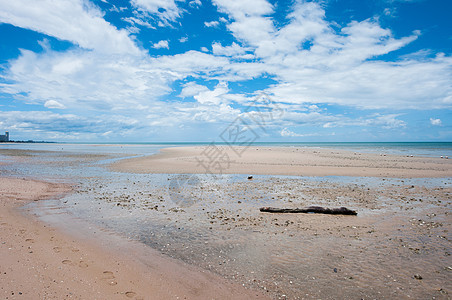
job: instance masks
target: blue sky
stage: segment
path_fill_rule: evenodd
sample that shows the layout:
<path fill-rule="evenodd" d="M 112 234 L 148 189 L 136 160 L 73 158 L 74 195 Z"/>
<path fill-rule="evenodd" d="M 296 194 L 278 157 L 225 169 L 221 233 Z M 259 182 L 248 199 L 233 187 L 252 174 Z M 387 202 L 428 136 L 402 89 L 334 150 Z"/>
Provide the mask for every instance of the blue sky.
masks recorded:
<path fill-rule="evenodd" d="M 257 141 L 452 141 L 452 22 L 449 15 L 452 10 L 452 2 L 448 0 L 334 0 L 312 1 L 230 0 L 57 0 L 0 0 L 0 131 L 10 131 L 11 139 L 87 142 L 128 142 L 221 141 L 220 135 L 239 120 L 243 130 L 256 133 Z M 264 105 L 267 111 L 264 128 L 255 122 Z"/>

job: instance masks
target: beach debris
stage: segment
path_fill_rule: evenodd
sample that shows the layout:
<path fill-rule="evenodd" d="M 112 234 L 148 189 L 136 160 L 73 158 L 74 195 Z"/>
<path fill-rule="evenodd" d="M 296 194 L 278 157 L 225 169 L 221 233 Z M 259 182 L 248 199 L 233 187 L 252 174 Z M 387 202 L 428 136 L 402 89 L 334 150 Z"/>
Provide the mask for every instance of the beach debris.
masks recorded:
<path fill-rule="evenodd" d="M 248 180 L 252 180 L 253 179 L 253 175 L 252 177 L 251 175 L 247 177 Z"/>
<path fill-rule="evenodd" d="M 309 206 L 311 207 L 301 208 L 280 208 L 266 207 L 262 207 L 259 209 L 261 212 L 280 213 L 313 213 L 330 214 L 353 215 L 357 215 L 357 211 L 351 210 L 345 207 L 335 208 L 327 208 L 316 206 Z"/>
<path fill-rule="evenodd" d="M 412 277 L 418 280 L 422 280 L 423 279 L 421 275 L 417 274 L 416 274 Z"/>

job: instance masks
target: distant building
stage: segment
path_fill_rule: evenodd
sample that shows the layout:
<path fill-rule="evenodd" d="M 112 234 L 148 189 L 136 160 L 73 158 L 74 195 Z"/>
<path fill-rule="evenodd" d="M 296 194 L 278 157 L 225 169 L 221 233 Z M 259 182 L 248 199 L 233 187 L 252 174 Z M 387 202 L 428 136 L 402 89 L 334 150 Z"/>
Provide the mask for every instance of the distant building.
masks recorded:
<path fill-rule="evenodd" d="M 0 135 L 0 142 L 9 142 L 9 132 L 5 132 L 5 135 Z"/>

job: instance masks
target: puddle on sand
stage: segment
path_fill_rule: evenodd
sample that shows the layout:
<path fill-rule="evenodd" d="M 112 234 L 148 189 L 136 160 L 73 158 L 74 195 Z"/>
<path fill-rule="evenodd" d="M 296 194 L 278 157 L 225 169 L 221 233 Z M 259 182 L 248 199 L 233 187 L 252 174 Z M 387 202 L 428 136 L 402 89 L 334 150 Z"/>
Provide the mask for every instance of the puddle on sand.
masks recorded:
<path fill-rule="evenodd" d="M 16 165 L 9 171 L 16 174 L 43 174 L 50 177 L 66 177 L 77 183 L 74 193 L 41 209 L 50 214 L 68 213 L 107 229 L 142 242 L 167 255 L 215 272 L 250 287 L 266 290 L 273 298 L 320 298 L 324 299 L 351 298 L 447 298 L 451 290 L 450 229 L 451 179 L 394 179 L 343 177 L 316 177 L 256 176 L 251 180 L 242 175 L 227 175 L 214 177 L 203 175 L 132 174 L 110 172 L 100 164 L 91 162 L 119 158 L 116 154 L 105 157 L 67 155 L 59 153 L 43 159 L 46 163 Z M 342 216 L 303 214 L 275 214 L 259 213 L 260 206 L 301 207 L 310 205 L 334 207 L 345 206 L 358 211 L 358 216 Z M 416 279 L 414 275 L 421 275 L 422 280 Z"/>
<path fill-rule="evenodd" d="M 367 179 L 362 183 L 356 178 L 328 178 L 318 179 L 289 177 L 255 176 L 252 181 L 241 175 L 226 175 L 213 178 L 206 175 L 124 174 L 116 174 L 108 178 L 93 178 L 79 186 L 76 193 L 65 198 L 67 209 L 74 214 L 144 243 L 170 256 L 215 272 L 251 287 L 267 290 L 274 298 L 317 298 L 328 299 L 339 298 L 422 297 L 444 295 L 451 288 L 448 284 L 450 245 L 450 224 L 447 213 L 450 209 L 451 192 L 449 179 L 428 179 L 421 185 L 405 179 Z M 358 217 L 305 214 L 261 214 L 257 208 L 264 206 L 285 207 L 302 207 L 311 205 L 334 207 L 344 206 L 358 210 Z M 423 274 L 423 281 L 413 278 L 415 274 Z"/>

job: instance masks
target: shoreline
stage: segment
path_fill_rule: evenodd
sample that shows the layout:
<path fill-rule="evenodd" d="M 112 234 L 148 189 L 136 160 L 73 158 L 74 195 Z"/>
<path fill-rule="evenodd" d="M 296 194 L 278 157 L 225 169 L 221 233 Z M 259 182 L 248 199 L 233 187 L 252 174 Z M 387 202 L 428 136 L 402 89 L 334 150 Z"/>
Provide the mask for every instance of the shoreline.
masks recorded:
<path fill-rule="evenodd" d="M 361 154 L 331 149 L 269 148 L 246 149 L 242 156 L 226 152 L 236 164 L 231 168 L 242 168 L 248 176 L 167 175 L 169 168 L 181 173 L 181 165 L 189 171 L 198 158 L 206 158 L 203 146 L 185 149 L 167 149 L 153 157 L 141 157 L 147 163 L 142 174 L 111 172 L 111 159 L 96 163 L 105 157 L 118 158 L 120 154 L 102 154 L 105 148 L 93 154 L 90 148 L 66 152 L 8 151 L 7 156 L 19 161 L 11 167 L 2 167 L 6 174 L 26 174 L 35 178 L 65 178 L 74 183 L 72 192 L 60 200 L 49 200 L 18 203 L 12 214 L 5 210 L 0 213 L 1 242 L 11 239 L 1 250 L 9 256 L 6 274 L 0 261 L 0 286 L 9 289 L 4 293 L 9 299 L 18 297 L 18 292 L 43 298 L 97 298 L 101 299 L 200 298 L 298 298 L 416 298 L 447 297 L 452 289 L 448 280 L 451 268 L 448 263 L 451 235 L 450 212 L 451 190 L 450 161 L 426 158 Z M 268 174 L 302 166 L 313 170 L 335 166 L 350 175 L 350 166 L 362 169 L 359 177 L 337 177 L 258 176 L 255 165 Z M 359 216 L 340 216 L 309 214 L 271 214 L 258 211 L 261 206 L 296 208 L 312 205 L 330 207 L 343 206 L 357 211 Z M 46 183 L 16 179 L 17 183 L 7 199 L 16 199 L 20 193 L 27 193 L 29 185 Z M 367 177 L 372 170 L 392 170 L 392 175 L 401 174 L 407 178 Z M 162 168 L 165 173 L 149 174 L 148 165 Z M 423 171 L 424 178 L 412 176 L 413 170 Z M 447 178 L 425 178 L 442 172 Z"/>
<path fill-rule="evenodd" d="M 207 146 L 194 146 L 192 147 L 178 147 L 161 149 L 159 153 L 153 155 L 121 160 L 110 165 L 110 169 L 117 172 L 134 173 L 190 174 L 201 174 L 205 173 L 222 174 L 275 175 L 304 176 L 345 176 L 368 177 L 417 178 L 431 177 L 444 178 L 452 176 L 452 160 L 438 158 L 375 154 L 369 153 L 359 153 L 343 150 L 282 147 L 254 147 L 244 148 L 238 147 L 234 149 L 224 146 L 218 146 L 214 149 Z M 214 160 L 212 154 L 216 155 Z"/>
<path fill-rule="evenodd" d="M 0 177 L 0 226 L 1 230 L 0 265 L 0 296 L 5 299 L 26 298 L 64 299 L 68 298 L 85 299 L 146 299 L 181 298 L 193 299 L 218 297 L 223 299 L 234 298 L 240 299 L 265 298 L 264 294 L 244 288 L 237 284 L 229 282 L 218 275 L 214 274 L 161 255 L 156 251 L 137 242 L 132 242 L 86 225 L 95 234 L 87 235 L 87 231 L 72 228 L 73 234 L 67 231 L 71 226 L 61 229 L 42 221 L 30 212 L 29 203 L 38 204 L 40 200 L 59 198 L 70 191 L 69 186 L 34 180 Z M 73 222 L 79 226 L 83 224 L 69 218 L 66 222 Z"/>

